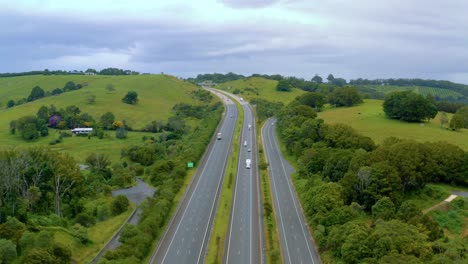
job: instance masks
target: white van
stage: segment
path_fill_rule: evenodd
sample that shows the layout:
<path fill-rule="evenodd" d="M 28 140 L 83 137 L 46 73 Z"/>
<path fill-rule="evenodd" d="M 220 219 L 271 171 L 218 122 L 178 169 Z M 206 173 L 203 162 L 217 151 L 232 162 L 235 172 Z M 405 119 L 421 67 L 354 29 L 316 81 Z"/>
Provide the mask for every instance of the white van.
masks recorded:
<path fill-rule="evenodd" d="M 247 141 L 244 141 L 244 147 L 247 147 Z"/>
<path fill-rule="evenodd" d="M 250 159 L 246 159 L 246 168 L 249 169 L 251 168 L 251 160 Z"/>

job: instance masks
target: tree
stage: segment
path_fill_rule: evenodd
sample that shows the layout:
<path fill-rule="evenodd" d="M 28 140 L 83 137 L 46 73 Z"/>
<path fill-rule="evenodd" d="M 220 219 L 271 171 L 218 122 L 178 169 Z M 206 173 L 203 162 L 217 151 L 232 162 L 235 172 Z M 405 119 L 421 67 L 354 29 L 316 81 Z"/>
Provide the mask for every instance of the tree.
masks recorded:
<path fill-rule="evenodd" d="M 54 88 L 56 89 L 52 90 L 51 94 L 54 95 L 58 95 L 64 92 L 63 91 L 61 88 Z"/>
<path fill-rule="evenodd" d="M 333 105 L 340 106 L 352 106 L 356 104 L 362 103 L 362 99 L 358 92 L 356 88 L 352 87 L 347 87 L 343 88 L 339 88 L 334 90 L 329 96 L 329 103 Z"/>
<path fill-rule="evenodd" d="M 92 168 L 90 169 L 96 172 L 102 171 L 106 171 L 108 167 L 111 163 L 109 158 L 107 154 L 91 153 L 86 159 L 86 164 L 87 164 Z"/>
<path fill-rule="evenodd" d="M 453 130 L 458 130 L 464 126 L 464 122 L 463 118 L 459 113 L 458 115 L 457 113 L 453 115 L 450 121 L 449 127 Z"/>
<path fill-rule="evenodd" d="M 7 103 L 7 108 L 10 108 L 14 106 L 15 105 L 15 101 L 10 99 Z"/>
<path fill-rule="evenodd" d="M 278 83 L 276 87 L 276 90 L 279 91 L 287 91 L 287 92 L 291 91 L 291 88 L 289 83 L 288 80 L 284 79 L 283 79 L 279 81 L 278 82 Z"/>
<path fill-rule="evenodd" d="M 383 198 L 376 202 L 372 207 L 372 215 L 375 220 L 378 219 L 389 220 L 393 218 L 395 214 L 395 206 L 391 199 L 388 197 L 383 197 Z"/>
<path fill-rule="evenodd" d="M 101 123 L 104 129 L 111 129 L 113 126 L 114 120 L 115 122 L 115 117 L 113 113 L 111 112 L 106 112 L 106 113 L 102 115 L 100 119 L 100 123 Z"/>
<path fill-rule="evenodd" d="M 41 98 L 45 96 L 45 92 L 41 87 L 37 86 L 35 86 L 32 90 L 30 94 L 27 99 L 28 102 L 30 102 Z"/>
<path fill-rule="evenodd" d="M 395 92 L 387 95 L 385 100 L 383 104 L 383 109 L 386 115 L 390 118 L 394 119 L 398 119 L 410 122 L 419 122 L 426 119 L 430 119 L 434 118 L 437 114 L 437 109 L 435 105 L 421 95 L 414 93 L 410 91 L 404 91 L 402 92 Z"/>
<path fill-rule="evenodd" d="M 333 75 L 333 74 L 330 73 L 327 78 L 328 82 L 329 83 L 333 83 L 334 79 L 335 79 Z"/>
<path fill-rule="evenodd" d="M 138 100 L 138 94 L 134 91 L 129 91 L 122 99 L 123 102 L 129 104 L 136 104 Z"/>
<path fill-rule="evenodd" d="M 112 212 L 114 215 L 118 215 L 126 211 L 129 205 L 129 201 L 127 197 L 124 195 L 117 195 L 112 202 L 111 207 Z"/>
<path fill-rule="evenodd" d="M 319 83 L 319 84 L 323 82 L 322 76 L 321 78 L 318 74 L 314 74 L 316 75 L 311 79 L 313 82 Z"/>
<path fill-rule="evenodd" d="M 41 106 L 41 107 L 36 114 L 37 118 L 39 119 L 46 120 L 46 122 L 49 118 L 49 110 L 47 106 Z"/>
<path fill-rule="evenodd" d="M 118 127 L 115 132 L 115 134 L 116 138 L 120 139 L 124 139 L 126 138 L 128 133 L 126 129 L 124 128 L 126 127 Z"/>
<path fill-rule="evenodd" d="M 12 241 L 5 239 L 1 238 L 3 239 L 0 239 L 0 263 L 8 264 L 13 262 L 16 258 L 17 256 L 16 247 L 14 243 Z"/>
<path fill-rule="evenodd" d="M 52 155 L 53 183 L 55 200 L 55 213 L 60 217 L 62 216 L 61 205 L 61 200 L 64 195 L 69 192 L 72 187 L 81 179 L 79 168 L 73 158 L 69 154 L 65 153 L 54 152 L 50 155 Z"/>
<path fill-rule="evenodd" d="M 296 98 L 300 103 L 311 107 L 315 109 L 316 110 L 320 110 L 322 107 L 326 102 L 325 96 L 323 94 L 315 92 L 308 92 L 310 93 L 306 93 Z"/>
<path fill-rule="evenodd" d="M 78 89 L 76 85 L 73 81 L 70 81 L 66 83 L 63 89 L 63 91 L 71 91 L 76 90 Z"/>
<path fill-rule="evenodd" d="M 447 124 L 449 123 L 449 119 L 446 112 L 441 112 L 440 117 L 440 121 L 441 127 L 442 127 Z"/>

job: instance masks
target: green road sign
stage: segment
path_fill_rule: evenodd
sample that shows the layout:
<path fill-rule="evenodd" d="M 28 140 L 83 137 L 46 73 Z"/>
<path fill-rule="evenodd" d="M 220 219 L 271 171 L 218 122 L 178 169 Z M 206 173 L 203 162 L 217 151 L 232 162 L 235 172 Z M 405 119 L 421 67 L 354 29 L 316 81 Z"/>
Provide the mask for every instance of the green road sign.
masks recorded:
<path fill-rule="evenodd" d="M 188 168 L 193 168 L 194 167 L 194 163 L 192 162 L 188 162 L 187 165 Z"/>

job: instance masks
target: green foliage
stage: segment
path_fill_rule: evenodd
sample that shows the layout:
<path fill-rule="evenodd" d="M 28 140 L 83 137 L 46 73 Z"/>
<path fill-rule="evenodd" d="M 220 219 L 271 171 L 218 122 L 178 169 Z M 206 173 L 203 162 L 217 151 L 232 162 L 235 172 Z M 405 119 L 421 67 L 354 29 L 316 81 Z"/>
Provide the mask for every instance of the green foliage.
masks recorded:
<path fill-rule="evenodd" d="M 392 201 L 389 197 L 383 197 L 383 198 L 377 201 L 372 207 L 372 215 L 375 220 L 379 219 L 388 220 L 393 218 L 395 214 L 395 206 Z"/>
<path fill-rule="evenodd" d="M 128 209 L 129 203 L 129 202 L 128 198 L 124 195 L 117 195 L 113 200 L 111 206 L 111 210 L 113 214 L 114 215 L 118 215 L 124 212 Z"/>
<path fill-rule="evenodd" d="M 65 85 L 63 89 L 64 92 L 76 90 L 78 89 L 77 85 L 72 81 L 68 81 Z"/>
<path fill-rule="evenodd" d="M 35 86 L 32 90 L 30 94 L 27 99 L 28 102 L 30 102 L 41 98 L 45 96 L 45 92 L 41 87 L 37 86 Z"/>
<path fill-rule="evenodd" d="M 122 102 L 129 104 L 136 104 L 138 100 L 138 96 L 137 92 L 133 91 L 130 91 L 122 98 Z"/>
<path fill-rule="evenodd" d="M 11 107 L 15 106 L 15 101 L 11 99 L 7 102 L 7 108 L 11 108 Z"/>
<path fill-rule="evenodd" d="M 11 241 L 6 239 L 0 239 L 0 263 L 8 264 L 13 263 L 17 256 L 16 248 L 15 244 Z"/>
<path fill-rule="evenodd" d="M 339 107 L 342 106 L 352 106 L 364 102 L 355 87 L 345 87 L 343 88 L 338 88 L 333 91 L 329 96 L 328 100 L 331 105 L 334 105 Z"/>
<path fill-rule="evenodd" d="M 437 109 L 433 102 L 425 98 L 421 95 L 406 91 L 407 92 L 395 92 L 388 95 L 385 100 L 383 104 L 383 109 L 386 115 L 390 118 L 395 119 L 399 119 L 404 121 L 413 122 L 419 122 L 423 120 L 430 119 L 434 118 L 437 114 Z"/>
<path fill-rule="evenodd" d="M 123 127 L 120 127 L 116 129 L 115 133 L 115 137 L 119 139 L 123 139 L 127 138 L 128 131 Z"/>
<path fill-rule="evenodd" d="M 55 264 L 57 263 L 54 257 L 47 249 L 41 248 L 35 248 L 31 250 L 27 253 L 27 254 L 23 260 L 23 263 L 34 264 Z"/>
<path fill-rule="evenodd" d="M 454 115 L 453 115 L 450 121 L 449 126 L 452 130 L 458 130 L 464 127 L 464 123 L 463 116 L 459 115 L 461 114 L 456 114 Z"/>
<path fill-rule="evenodd" d="M 75 219 L 75 223 L 77 223 L 85 227 L 89 227 L 95 225 L 96 223 L 96 218 L 86 213 L 83 212 L 76 215 Z"/>
<path fill-rule="evenodd" d="M 326 98 L 323 94 L 316 92 L 309 92 L 311 93 L 306 93 L 296 98 L 296 100 L 300 102 L 302 104 L 309 106 L 313 108 L 317 111 L 320 111 L 323 106 L 326 102 Z"/>
<path fill-rule="evenodd" d="M 263 121 L 273 116 L 277 115 L 283 106 L 283 103 L 279 102 L 271 102 L 264 99 L 259 98 L 255 98 L 251 100 L 250 99 L 250 104 L 255 106 L 255 111 L 258 121 L 262 122 Z"/>
<path fill-rule="evenodd" d="M 279 91 L 287 92 L 291 91 L 291 88 L 289 83 L 288 80 L 284 79 L 283 79 L 279 81 L 276 87 L 276 90 Z"/>

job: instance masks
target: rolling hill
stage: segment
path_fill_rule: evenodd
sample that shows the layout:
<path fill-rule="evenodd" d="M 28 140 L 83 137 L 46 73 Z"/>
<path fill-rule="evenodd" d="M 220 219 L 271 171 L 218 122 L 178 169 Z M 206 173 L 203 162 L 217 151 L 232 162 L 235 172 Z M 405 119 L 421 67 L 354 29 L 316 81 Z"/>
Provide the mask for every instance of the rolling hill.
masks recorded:
<path fill-rule="evenodd" d="M 254 98 L 261 98 L 273 102 L 282 102 L 286 104 L 290 102 L 298 96 L 306 92 L 296 88 L 292 88 L 291 92 L 284 92 L 276 91 L 276 86 L 278 81 L 263 78 L 259 77 L 249 77 L 249 78 L 226 82 L 217 85 L 216 88 L 224 90 L 232 93 L 238 88 L 241 96 L 246 100 L 250 100 Z"/>
<path fill-rule="evenodd" d="M 410 139 L 423 142 L 445 141 L 452 144 L 460 146 L 464 151 L 468 150 L 468 129 L 462 129 L 459 131 L 453 131 L 440 127 L 440 117 L 438 116 L 427 123 L 409 123 L 397 120 L 390 119 L 386 117 L 383 111 L 382 106 L 383 101 L 379 100 L 364 100 L 363 104 L 357 106 L 344 108 L 329 108 L 326 110 L 318 113 L 318 117 L 324 119 L 326 123 L 343 123 L 349 125 L 365 136 L 369 136 L 378 144 L 382 143 L 384 139 L 392 136 L 400 138 Z"/>
<path fill-rule="evenodd" d="M 125 120 L 128 125 L 134 129 L 140 129 L 152 121 L 157 120 L 165 121 L 173 114 L 172 107 L 177 103 L 184 102 L 194 104 L 199 101 L 192 97 L 191 92 L 198 89 L 195 85 L 167 75 L 146 75 L 112 76 L 61 75 L 53 76 L 35 75 L 33 76 L 11 77 L 0 78 L 0 96 L 1 100 L 0 115 L 0 147 L 31 146 L 47 146 L 51 140 L 58 137 L 58 133 L 54 130 L 50 130 L 48 136 L 31 143 L 24 141 L 17 135 L 10 135 L 9 130 L 9 122 L 26 115 L 35 115 L 41 106 L 48 106 L 52 104 L 59 108 L 74 105 L 78 106 L 82 113 L 86 112 L 93 116 L 98 121 L 101 115 L 109 111 L 113 113 L 117 120 Z M 78 161 L 83 161 L 89 153 L 94 151 L 108 153 L 113 161 L 120 159 L 120 149 L 129 144 L 140 142 L 142 137 L 151 133 L 130 132 L 126 140 L 115 139 L 113 132 L 109 131 L 109 137 L 102 140 L 95 138 L 90 139 L 79 137 L 66 138 L 62 143 L 53 146 L 54 149 L 70 152 Z M 29 95 L 33 87 L 38 85 L 47 92 L 57 88 L 62 88 L 69 81 L 84 85 L 81 89 L 43 98 L 10 108 L 6 108 L 6 102 L 11 99 L 16 101 Z M 125 104 L 121 100 L 129 90 L 137 92 L 139 101 L 136 105 Z M 91 95 L 95 95 L 95 102 L 90 104 L 87 99 Z M 114 89 L 110 91 L 106 88 L 111 83 Z M 195 120 L 189 123 L 192 127 L 197 125 Z"/>

